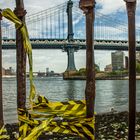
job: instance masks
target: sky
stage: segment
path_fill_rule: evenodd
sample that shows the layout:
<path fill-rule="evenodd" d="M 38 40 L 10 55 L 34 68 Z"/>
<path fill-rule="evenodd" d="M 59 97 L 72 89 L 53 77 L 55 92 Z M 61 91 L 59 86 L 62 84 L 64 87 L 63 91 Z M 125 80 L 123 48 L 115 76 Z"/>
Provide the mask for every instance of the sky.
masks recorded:
<path fill-rule="evenodd" d="M 67 53 L 60 50 L 33 50 L 33 55 L 34 61 L 33 65 L 34 67 L 34 71 L 45 71 L 45 70 L 48 66 L 50 70 L 54 70 L 56 72 L 63 72 L 66 70 L 67 64 Z M 113 18 L 114 22 L 115 20 L 119 20 L 121 21 L 125 19 L 126 24 L 127 23 L 125 2 L 122 0 L 96 0 L 96 8 L 98 12 L 108 16 L 109 17 Z M 67 2 L 67 0 L 24 0 L 24 4 L 25 8 L 27 11 L 27 15 L 31 15 L 32 13 L 36 13 L 49 8 L 52 7 L 56 6 L 65 2 Z M 95 61 L 101 68 L 101 70 L 103 70 L 105 66 L 111 63 L 111 51 L 95 51 Z M 14 50 L 9 50 L 7 51 L 3 50 L 3 67 L 7 68 L 11 66 L 15 69 L 16 67 L 16 55 Z M 85 50 L 79 50 L 79 51 L 75 53 L 75 60 L 76 68 L 78 69 L 84 67 L 85 67 Z M 12 9 L 12 11 L 15 7 L 15 0 L 0 0 L 0 8 L 2 9 L 7 8 L 7 7 Z M 83 35 L 84 33 L 82 28 L 83 28 L 82 22 L 83 23 L 84 23 L 84 19 L 79 17 L 80 18 L 74 18 L 74 24 L 81 27 L 75 34 Z M 140 26 L 140 9 L 137 7 L 140 7 L 140 0 L 137 0 L 136 22 L 136 26 Z M 111 30 L 113 32 L 117 31 L 112 29 L 110 24 L 107 30 Z M 78 0 L 74 0 L 74 1 L 79 2 Z M 125 52 L 125 55 L 127 55 L 127 52 Z M 105 22 L 107 21 L 103 21 L 101 22 Z M 118 25 L 116 24 L 116 26 L 120 26 Z M 31 30 L 30 33 L 32 32 Z"/>

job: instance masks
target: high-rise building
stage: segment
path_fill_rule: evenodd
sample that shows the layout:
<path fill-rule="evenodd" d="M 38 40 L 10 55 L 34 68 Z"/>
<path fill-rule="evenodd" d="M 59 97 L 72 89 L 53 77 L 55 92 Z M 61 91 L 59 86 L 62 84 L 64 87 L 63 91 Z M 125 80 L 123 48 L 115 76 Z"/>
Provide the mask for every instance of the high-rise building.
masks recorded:
<path fill-rule="evenodd" d="M 112 71 L 121 70 L 125 69 L 124 68 L 124 52 L 120 51 L 116 51 L 116 52 L 111 53 L 112 67 Z"/>
<path fill-rule="evenodd" d="M 129 63 L 128 56 L 125 56 L 125 69 L 128 70 Z"/>
<path fill-rule="evenodd" d="M 46 68 L 46 73 L 49 73 L 49 68 Z"/>
<path fill-rule="evenodd" d="M 104 70 L 106 72 L 112 72 L 112 65 L 110 63 L 108 66 L 107 64 Z"/>
<path fill-rule="evenodd" d="M 140 63 L 140 52 L 136 52 L 136 61 Z"/>

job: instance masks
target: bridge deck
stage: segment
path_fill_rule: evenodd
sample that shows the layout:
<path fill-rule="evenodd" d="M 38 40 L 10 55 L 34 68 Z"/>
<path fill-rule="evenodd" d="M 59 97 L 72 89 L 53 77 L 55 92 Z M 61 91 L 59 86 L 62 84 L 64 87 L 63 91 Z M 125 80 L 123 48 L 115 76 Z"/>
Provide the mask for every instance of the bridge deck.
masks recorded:
<path fill-rule="evenodd" d="M 64 49 L 70 47 L 70 48 L 81 49 L 86 49 L 86 43 L 85 39 L 74 39 L 74 40 L 69 42 L 68 40 L 64 39 L 31 39 L 32 48 L 35 49 Z M 128 41 L 122 40 L 124 41 L 118 40 L 95 40 L 94 43 L 94 48 L 97 50 L 122 50 L 127 51 L 128 49 Z M 2 42 L 2 49 L 15 49 L 16 47 L 16 43 L 15 39 L 3 39 Z M 139 51 L 140 51 L 140 41 L 139 41 L 135 44 L 137 45 L 136 50 Z"/>

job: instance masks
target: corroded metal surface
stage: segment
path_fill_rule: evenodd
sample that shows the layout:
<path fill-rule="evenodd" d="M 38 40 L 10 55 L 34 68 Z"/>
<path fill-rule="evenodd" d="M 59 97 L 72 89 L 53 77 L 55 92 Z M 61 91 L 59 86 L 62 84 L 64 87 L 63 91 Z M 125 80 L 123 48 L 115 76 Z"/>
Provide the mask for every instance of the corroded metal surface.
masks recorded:
<path fill-rule="evenodd" d="M 3 125 L 3 107 L 2 94 L 2 36 L 1 23 L 2 17 L 0 13 L 0 129 Z"/>
<path fill-rule="evenodd" d="M 128 28 L 129 36 L 128 34 L 129 48 L 129 130 L 128 139 L 131 140 L 135 140 L 135 129 L 136 113 L 136 45 L 135 28 L 135 15 L 136 5 L 136 1 L 132 2 L 126 2 L 128 18 Z"/>
<path fill-rule="evenodd" d="M 19 30 L 17 30 L 16 33 L 16 44 L 17 56 L 16 60 L 17 58 L 17 104 L 18 108 L 25 108 L 26 100 L 26 54 L 24 50 L 22 40 L 22 36 Z M 14 11 L 18 18 L 20 18 L 24 23 L 25 18 L 24 17 L 26 13 L 26 10 L 25 12 L 24 7 L 23 0 L 16 0 L 16 7 L 15 11 Z"/>
<path fill-rule="evenodd" d="M 80 0 L 80 5 L 79 5 L 81 9 L 85 12 L 88 11 L 89 8 L 93 8 L 94 3 L 95 5 L 95 0 Z"/>
<path fill-rule="evenodd" d="M 83 10 L 86 15 L 86 45 L 87 43 L 86 56 L 86 87 L 85 93 L 86 99 L 86 105 L 87 111 L 86 109 L 87 115 L 87 117 L 93 117 L 94 113 L 95 96 L 95 76 L 94 59 L 94 55 L 93 38 L 93 34 L 94 34 L 93 30 L 94 16 L 95 16 L 94 9 L 94 4 L 93 0 L 81 0 L 79 5 L 82 10 Z M 88 5 L 87 3 L 88 1 Z"/>

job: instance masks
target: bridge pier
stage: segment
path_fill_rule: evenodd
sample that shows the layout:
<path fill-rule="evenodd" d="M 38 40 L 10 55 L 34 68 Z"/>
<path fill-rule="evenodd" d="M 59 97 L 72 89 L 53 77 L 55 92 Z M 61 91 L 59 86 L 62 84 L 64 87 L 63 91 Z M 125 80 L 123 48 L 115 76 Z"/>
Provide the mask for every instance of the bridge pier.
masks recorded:
<path fill-rule="evenodd" d="M 68 63 L 67 68 L 64 74 L 64 75 L 68 75 L 67 76 L 72 73 L 75 72 L 76 72 L 75 62 L 74 57 L 74 52 L 77 50 L 71 45 L 67 45 L 64 49 L 65 52 L 67 52 L 68 59 Z M 68 22 L 68 34 L 67 38 L 69 43 L 72 41 L 73 41 L 74 38 L 72 37 L 74 36 L 73 29 L 73 23 L 72 12 L 73 2 L 70 0 L 69 0 L 67 4 L 67 8 Z"/>
<path fill-rule="evenodd" d="M 76 71 L 75 63 L 74 59 L 74 55 L 75 49 L 73 48 L 67 48 L 68 61 L 67 70 L 65 71 Z"/>
<path fill-rule="evenodd" d="M 73 23 L 72 12 L 73 2 L 70 0 L 69 0 L 67 4 L 67 8 L 68 22 L 68 34 L 67 39 L 70 40 L 68 41 L 73 40 L 74 33 L 73 32 Z"/>

